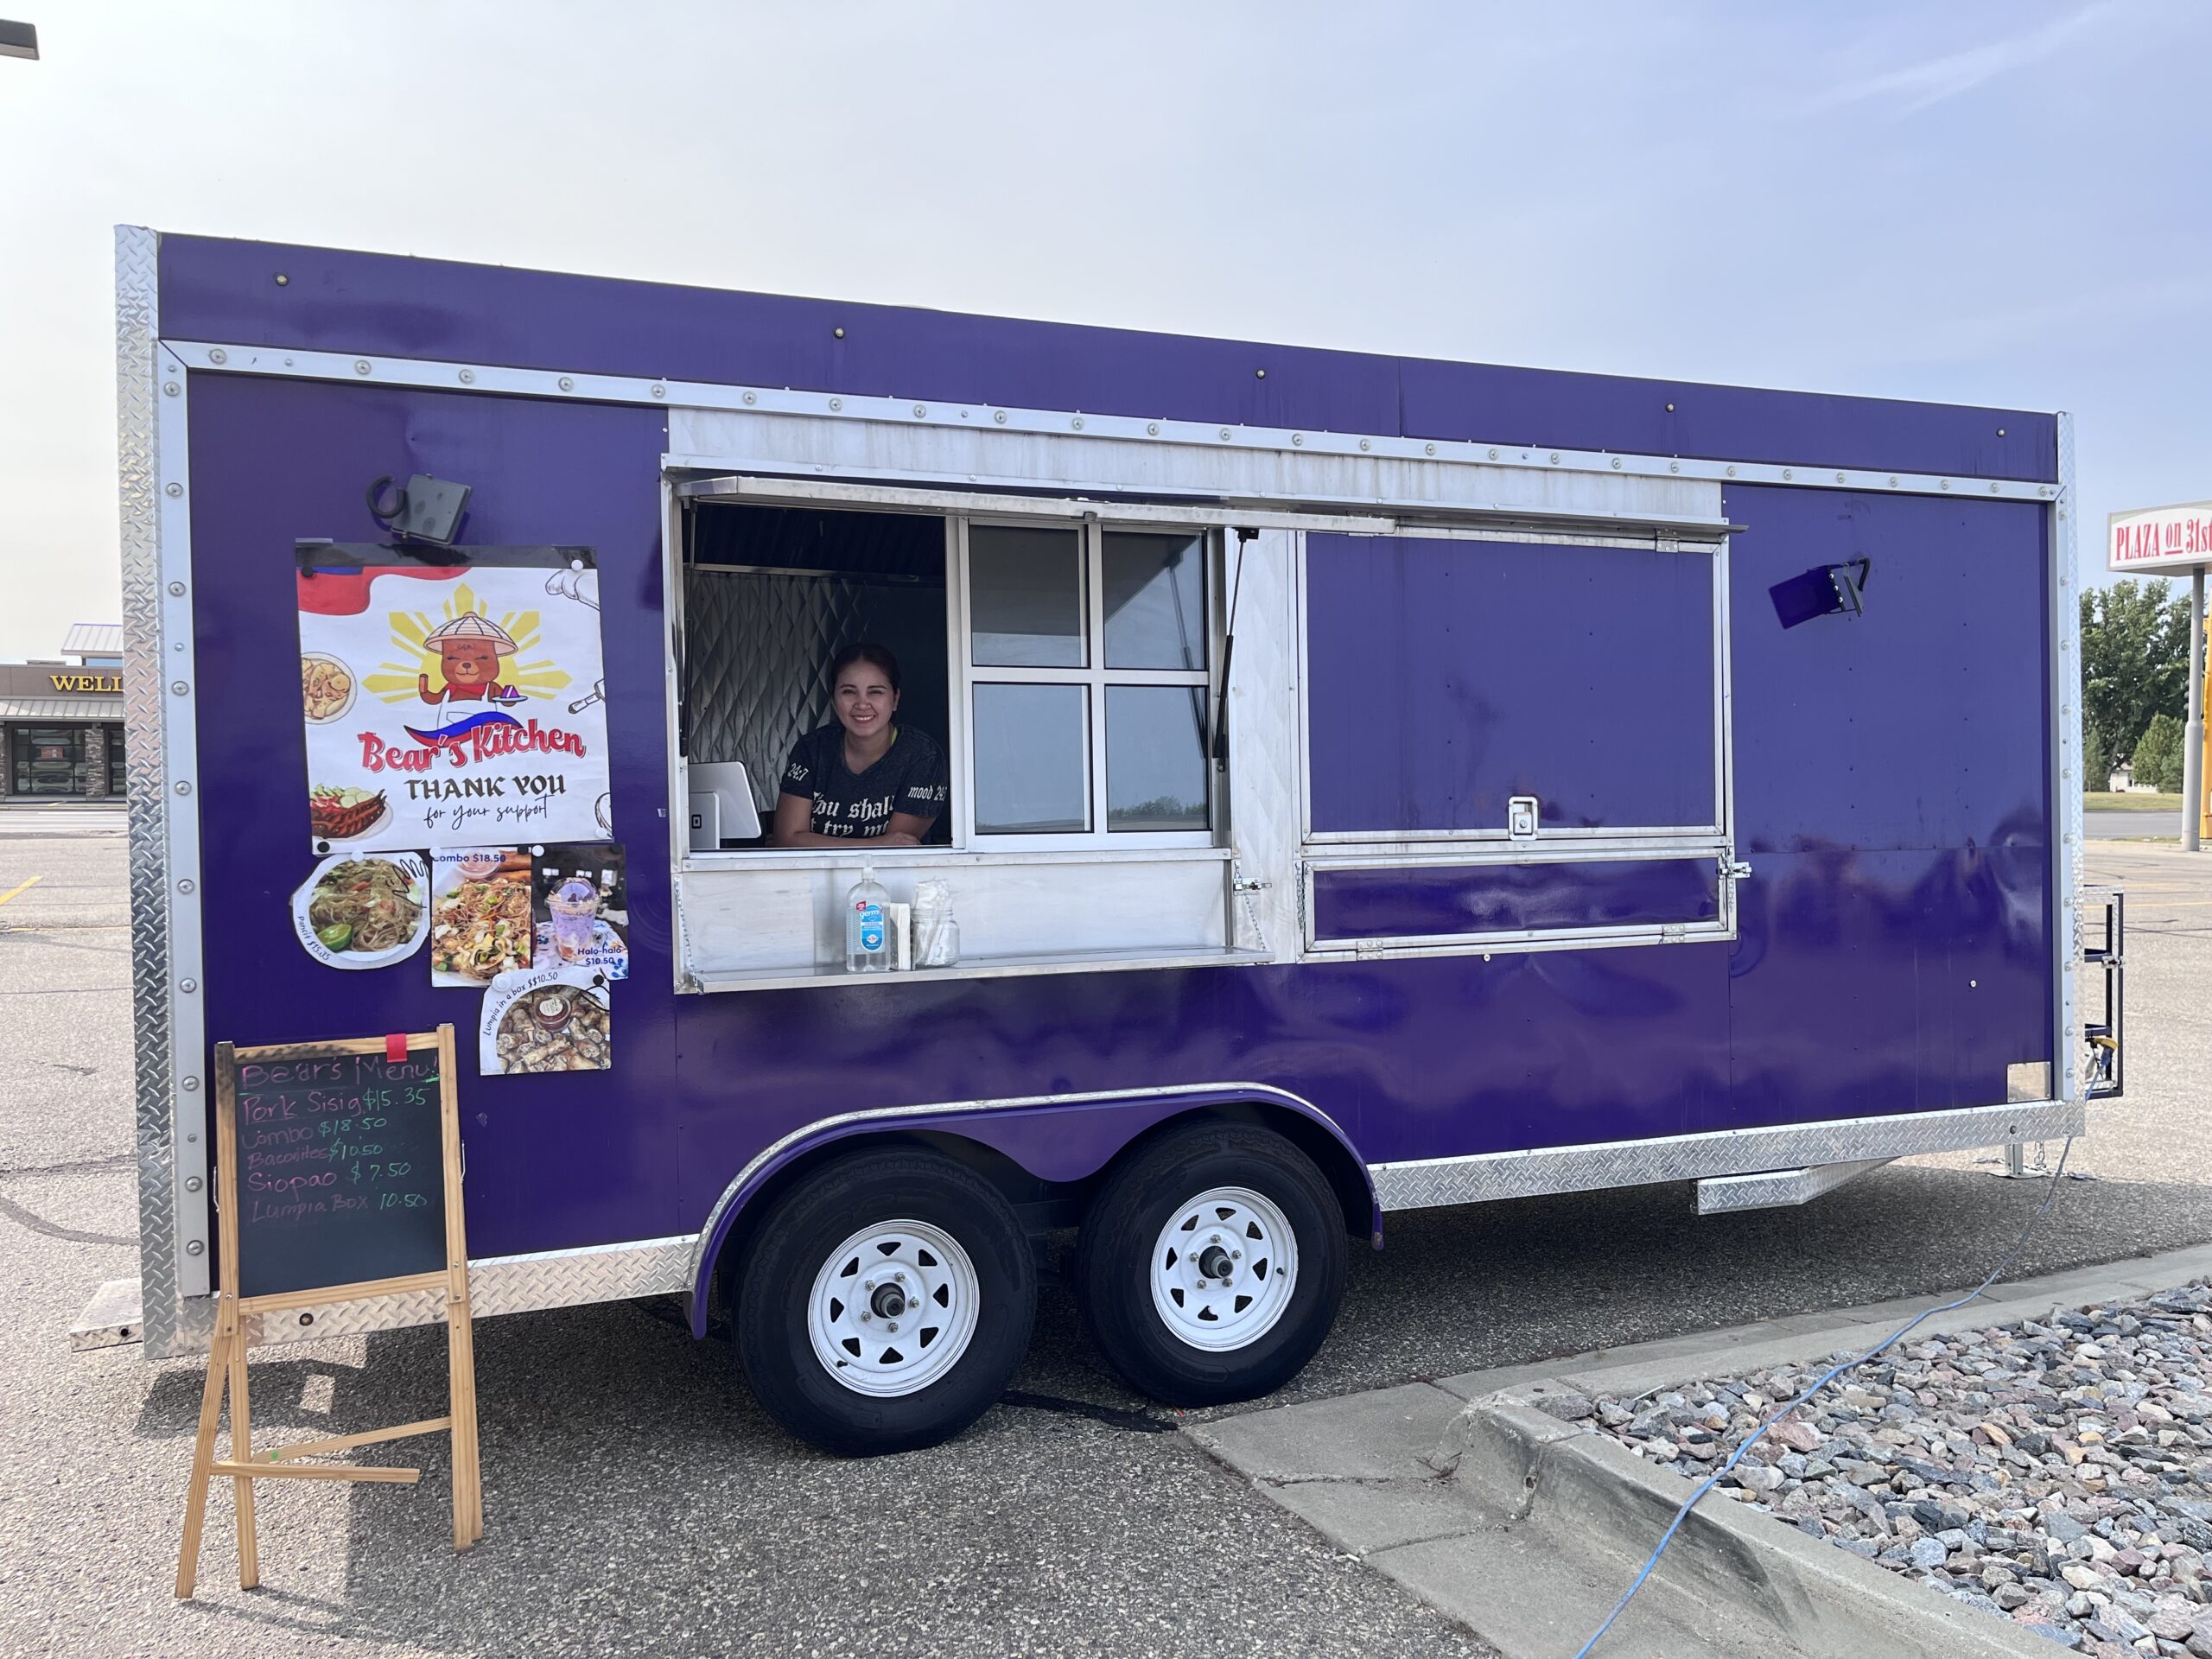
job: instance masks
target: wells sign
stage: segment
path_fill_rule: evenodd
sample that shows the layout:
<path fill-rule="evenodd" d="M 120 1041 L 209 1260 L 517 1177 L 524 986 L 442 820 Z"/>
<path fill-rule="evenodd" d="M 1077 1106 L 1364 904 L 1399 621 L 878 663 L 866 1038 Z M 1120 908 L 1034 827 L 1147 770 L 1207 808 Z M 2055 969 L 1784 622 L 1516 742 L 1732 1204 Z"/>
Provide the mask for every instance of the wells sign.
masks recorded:
<path fill-rule="evenodd" d="M 2212 564 L 2212 503 L 2198 503 L 2110 514 L 2108 520 L 2108 569 L 2114 571 L 2160 573 L 2182 571 Z"/>
<path fill-rule="evenodd" d="M 79 693 L 120 693 L 124 688 L 120 674 L 71 673 L 48 675 L 52 688 L 58 692 Z"/>

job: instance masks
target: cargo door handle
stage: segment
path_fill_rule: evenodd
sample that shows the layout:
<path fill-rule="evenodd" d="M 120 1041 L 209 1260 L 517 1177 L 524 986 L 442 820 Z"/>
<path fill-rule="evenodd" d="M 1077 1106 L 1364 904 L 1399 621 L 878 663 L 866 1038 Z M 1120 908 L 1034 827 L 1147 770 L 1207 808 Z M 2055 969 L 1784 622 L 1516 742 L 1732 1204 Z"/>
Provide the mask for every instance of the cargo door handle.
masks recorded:
<path fill-rule="evenodd" d="M 1740 880 L 1751 878 L 1753 874 L 1752 866 L 1747 861 L 1735 859 L 1724 855 L 1720 861 L 1720 872 L 1724 879 L 1733 880 Z"/>

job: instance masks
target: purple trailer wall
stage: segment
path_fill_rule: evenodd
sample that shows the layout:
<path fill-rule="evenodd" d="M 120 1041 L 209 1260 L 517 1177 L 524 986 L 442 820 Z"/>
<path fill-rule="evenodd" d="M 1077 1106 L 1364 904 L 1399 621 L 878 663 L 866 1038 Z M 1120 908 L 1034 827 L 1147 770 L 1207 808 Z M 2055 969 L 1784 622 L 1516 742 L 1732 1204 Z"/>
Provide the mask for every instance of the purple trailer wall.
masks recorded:
<path fill-rule="evenodd" d="M 736 1173 L 779 1138 L 837 1112 L 928 1102 L 1135 1090 L 1235 1078 L 1310 1099 L 1371 1164 L 2004 1101 L 2009 1064 L 2053 1058 L 2050 868 L 2044 514 L 2038 506 L 1759 487 L 1730 489 L 1737 848 L 1753 867 L 1734 944 L 928 982 L 680 996 L 671 989 L 659 502 L 662 410 L 216 374 L 192 375 L 190 432 L 208 1033 L 236 1042 L 276 1042 L 472 1020 L 475 1000 L 431 988 L 420 969 L 341 976 L 302 958 L 283 904 L 307 869 L 291 565 L 295 537 L 369 538 L 361 489 L 375 475 L 431 472 L 474 486 L 469 542 L 587 543 L 599 556 L 616 837 L 628 847 L 634 971 L 616 990 L 613 1071 L 465 1083 L 471 1246 L 500 1255 L 695 1232 Z M 2047 479 L 2056 476 L 2051 417 L 1355 356 L 173 238 L 162 244 L 162 327 L 168 337 L 1281 424 Z M 1770 590 L 1816 565 L 1872 555 L 1866 616 L 1783 627 Z M 1373 899 L 1353 880 L 1330 897 L 1376 925 L 1446 924 L 1478 899 L 1461 889 Z M 1093 1113 L 1060 1121 L 1042 1175 L 1081 1176 L 1116 1150 L 1130 1124 Z M 1661 822 L 1713 783 L 1694 767 L 1651 767 L 1630 799 L 1577 808 Z M 1046 1159 L 1028 1113 L 976 1131 L 1034 1168 Z M 1607 904 L 1707 903 L 1705 887 L 1644 893 L 1632 881 Z M 1371 728 L 1413 709 L 1376 691 L 1359 719 Z M 1709 671 L 1711 642 L 1688 632 L 1682 672 Z M 1578 903 L 1530 887 L 1513 903 Z M 1326 671 L 1373 692 L 1350 660 Z"/>

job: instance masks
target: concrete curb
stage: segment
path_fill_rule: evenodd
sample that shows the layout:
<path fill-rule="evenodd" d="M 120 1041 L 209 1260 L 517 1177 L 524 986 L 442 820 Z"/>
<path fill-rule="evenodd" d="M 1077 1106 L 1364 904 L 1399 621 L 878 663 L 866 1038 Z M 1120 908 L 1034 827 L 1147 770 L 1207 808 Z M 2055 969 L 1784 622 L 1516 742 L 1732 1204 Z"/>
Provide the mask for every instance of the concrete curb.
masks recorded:
<path fill-rule="evenodd" d="M 1764 1639 L 1761 1648 L 1817 1655 L 1910 1655 L 1931 1659 L 2045 1659 L 2054 1645 L 2021 1625 L 1969 1607 L 1730 1500 L 1709 1495 L 1686 1518 L 1642 1594 L 1669 1586 L 1712 1612 L 1726 1610 Z M 1641 1565 L 1692 1488 L 1679 1477 L 1651 1467 L 1610 1437 L 1551 1418 L 1529 1400 L 1509 1392 L 1469 1406 L 1448 1429 L 1438 1453 L 1459 1481 L 1477 1487 L 1493 1507 L 1518 1498 L 1517 1518 L 1544 1531 L 1573 1531 L 1608 1543 L 1622 1560 Z M 1633 1576 L 1626 1573 L 1606 1592 L 1617 1597 Z"/>
<path fill-rule="evenodd" d="M 1588 1427 L 1550 1417 L 1542 1404 L 1555 1394 L 1637 1395 L 1688 1382 L 1864 1351 L 1953 1293 L 1901 1299 L 1446 1377 L 1192 1425 L 1184 1433 L 1328 1538 L 1471 1628 L 1513 1659 L 1559 1659 L 1596 1627 L 1637 1571 L 1691 1487 Z M 1728 1499 L 1709 1497 L 1685 1521 L 1668 1554 L 1607 1641 L 1620 1652 L 1858 1658 L 1863 1656 L 2042 1656 L 2063 1649 L 2028 1628 L 1974 1609 Z M 1946 1334 L 2048 1316 L 2055 1310 L 2151 1294 L 2212 1275 L 2212 1245 L 2005 1283 L 1966 1306 L 1923 1319 L 1914 1334 Z"/>

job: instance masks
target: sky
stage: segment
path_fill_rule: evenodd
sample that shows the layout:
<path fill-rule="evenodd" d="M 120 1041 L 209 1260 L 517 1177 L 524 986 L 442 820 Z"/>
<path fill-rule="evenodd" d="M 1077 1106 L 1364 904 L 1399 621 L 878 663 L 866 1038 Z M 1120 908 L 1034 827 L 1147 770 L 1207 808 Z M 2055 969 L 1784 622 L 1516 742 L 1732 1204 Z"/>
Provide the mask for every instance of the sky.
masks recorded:
<path fill-rule="evenodd" d="M 0 660 L 53 654 L 69 622 L 118 619 L 111 227 L 115 225 L 1425 356 L 2073 412 L 2077 419 L 2082 567 L 2100 575 L 2107 511 L 2212 497 L 2212 141 L 2202 73 L 2212 59 L 2212 6 L 2199 0 L 1807 3 L 321 3 L 316 0 L 0 0 L 0 13 L 38 25 L 41 61 L 0 60 Z"/>

